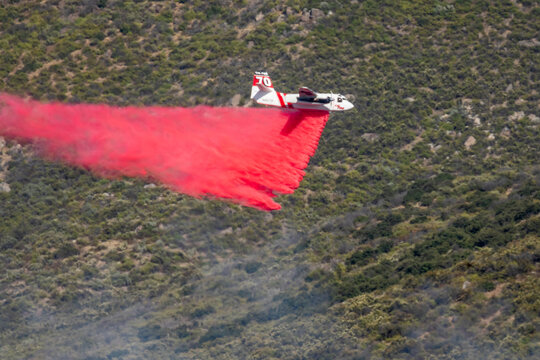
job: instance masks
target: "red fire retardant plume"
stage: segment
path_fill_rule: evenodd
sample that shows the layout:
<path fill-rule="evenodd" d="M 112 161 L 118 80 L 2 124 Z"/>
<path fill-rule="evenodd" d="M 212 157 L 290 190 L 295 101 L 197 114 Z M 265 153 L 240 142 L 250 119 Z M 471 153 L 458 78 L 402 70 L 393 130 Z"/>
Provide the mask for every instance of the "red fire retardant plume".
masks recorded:
<path fill-rule="evenodd" d="M 278 109 L 213 107 L 201 106 L 192 108 L 170 107 L 116 107 L 104 105 L 45 103 L 29 101 L 7 94 L 0 94 L 0 135 L 35 144 L 41 154 L 47 158 L 86 168 L 104 177 L 140 177 L 157 181 L 176 191 L 198 197 L 206 195 L 229 199 L 242 204 L 266 210 L 280 209 L 280 205 L 272 200 L 276 193 L 291 193 L 297 188 L 305 173 L 304 169 L 317 148 L 318 142 L 329 115 L 324 112 L 305 113 L 292 110 L 284 111 Z"/>

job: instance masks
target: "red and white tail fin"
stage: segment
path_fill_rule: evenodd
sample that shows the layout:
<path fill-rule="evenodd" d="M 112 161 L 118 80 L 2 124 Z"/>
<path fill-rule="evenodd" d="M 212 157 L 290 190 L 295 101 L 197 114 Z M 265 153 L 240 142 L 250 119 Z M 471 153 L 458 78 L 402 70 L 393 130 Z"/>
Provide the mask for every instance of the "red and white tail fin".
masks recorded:
<path fill-rule="evenodd" d="M 260 104 L 274 106 L 280 106 L 280 102 L 278 98 L 277 94 L 273 87 L 271 79 L 267 72 L 255 72 L 253 79 L 251 94 L 251 99 Z"/>
<path fill-rule="evenodd" d="M 264 72 L 255 72 L 253 79 L 251 95 L 251 99 L 253 99 L 257 93 L 262 91 L 262 92 L 266 93 L 274 91 L 272 82 L 268 73 Z"/>

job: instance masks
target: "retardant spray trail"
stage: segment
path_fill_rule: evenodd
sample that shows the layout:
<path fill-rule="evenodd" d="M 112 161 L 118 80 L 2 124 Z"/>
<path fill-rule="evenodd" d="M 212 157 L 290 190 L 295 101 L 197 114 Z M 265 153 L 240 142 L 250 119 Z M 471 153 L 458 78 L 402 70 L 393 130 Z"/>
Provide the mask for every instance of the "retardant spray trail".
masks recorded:
<path fill-rule="evenodd" d="M 218 108 L 202 106 L 193 108 L 167 107 L 115 107 L 104 105 L 45 103 L 29 101 L 7 94 L 0 94 L 0 135 L 35 144 L 41 154 L 47 158 L 86 168 L 102 176 L 109 177 L 127 176 L 151 179 L 162 183 L 174 190 L 197 197 L 207 195 L 230 199 L 242 204 L 266 210 L 280 209 L 280 205 L 272 200 L 276 193 L 291 193 L 298 187 L 310 158 L 314 153 L 328 117 L 326 112 L 304 112 L 257 108 Z"/>

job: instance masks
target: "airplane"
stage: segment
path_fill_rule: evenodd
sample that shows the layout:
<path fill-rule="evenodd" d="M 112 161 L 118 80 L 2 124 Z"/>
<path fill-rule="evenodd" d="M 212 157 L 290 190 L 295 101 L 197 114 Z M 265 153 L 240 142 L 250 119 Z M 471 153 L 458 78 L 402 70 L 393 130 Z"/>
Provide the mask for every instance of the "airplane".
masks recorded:
<path fill-rule="evenodd" d="M 354 105 L 346 99 L 344 95 L 339 94 L 317 93 L 306 87 L 299 87 L 299 94 L 288 94 L 275 91 L 270 77 L 267 72 L 254 72 L 253 81 L 251 93 L 251 97 L 256 103 L 264 105 L 303 110 L 315 110 L 331 112 L 338 111 L 344 111 L 352 109 Z"/>

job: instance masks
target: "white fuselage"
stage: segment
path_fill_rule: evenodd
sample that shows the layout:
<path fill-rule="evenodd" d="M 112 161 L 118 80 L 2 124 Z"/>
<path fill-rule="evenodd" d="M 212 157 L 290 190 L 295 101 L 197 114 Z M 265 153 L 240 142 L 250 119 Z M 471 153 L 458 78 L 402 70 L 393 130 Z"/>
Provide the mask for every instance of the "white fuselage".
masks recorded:
<path fill-rule="evenodd" d="M 354 108 L 353 104 L 346 99 L 343 95 L 338 94 L 316 93 L 305 87 L 301 87 L 298 94 L 290 94 L 278 92 L 273 88 L 273 84 L 267 72 L 255 72 L 252 84 L 251 98 L 258 104 L 292 109 L 325 111 L 329 112 L 334 111 L 345 111 Z"/>
<path fill-rule="evenodd" d="M 336 111 L 344 111 L 354 108 L 353 104 L 348 101 L 345 97 L 338 94 L 322 94 L 324 93 L 317 94 L 317 98 L 312 101 L 310 100 L 303 100 L 299 98 L 299 94 L 291 94 L 276 92 L 259 92 L 253 99 L 259 104 L 287 108 L 291 108 L 305 110 Z"/>

